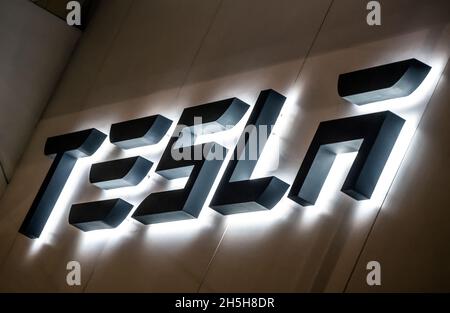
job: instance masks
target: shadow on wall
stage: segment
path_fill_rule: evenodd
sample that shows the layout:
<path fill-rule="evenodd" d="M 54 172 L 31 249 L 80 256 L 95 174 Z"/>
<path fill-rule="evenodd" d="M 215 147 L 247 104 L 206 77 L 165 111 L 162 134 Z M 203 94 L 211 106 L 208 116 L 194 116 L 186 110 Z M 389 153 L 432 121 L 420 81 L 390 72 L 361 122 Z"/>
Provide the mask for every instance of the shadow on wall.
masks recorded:
<path fill-rule="evenodd" d="M 64 22 L 58 19 L 26 0 L 19 0 L 15 1 L 0 1 L 0 121 L 0 161 L 7 179 L 11 179 L 15 167 L 38 121 L 54 90 L 60 76 L 80 35 L 79 31 L 67 26 Z"/>

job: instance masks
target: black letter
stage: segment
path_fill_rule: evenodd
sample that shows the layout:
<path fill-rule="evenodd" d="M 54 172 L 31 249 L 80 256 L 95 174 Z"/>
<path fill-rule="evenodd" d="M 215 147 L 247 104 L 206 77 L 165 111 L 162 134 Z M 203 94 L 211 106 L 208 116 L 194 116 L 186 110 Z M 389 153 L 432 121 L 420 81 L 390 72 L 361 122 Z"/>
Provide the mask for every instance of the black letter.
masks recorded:
<path fill-rule="evenodd" d="M 272 209 L 280 200 L 288 188 L 288 184 L 273 176 L 250 180 L 251 175 L 258 161 L 262 148 L 260 138 L 258 138 L 257 157 L 254 161 L 249 156 L 249 137 L 244 133 L 239 140 L 244 142 L 244 152 L 248 155 L 243 159 L 239 160 L 242 151 L 239 151 L 239 145 L 235 148 L 233 158 L 230 162 L 210 204 L 211 208 L 224 215 L 246 212 Z M 257 138 L 260 133 L 260 126 L 269 126 L 267 136 L 269 136 L 272 129 L 284 104 L 286 98 L 280 94 L 272 90 L 265 90 L 260 93 L 252 113 L 247 123 L 247 126 L 252 126 Z"/>
<path fill-rule="evenodd" d="M 44 153 L 47 155 L 56 155 L 54 160 L 21 226 L 19 232 L 32 239 L 39 237 L 70 174 L 78 158 L 80 158 L 92 155 L 98 149 L 105 139 L 106 135 L 96 129 L 89 129 L 81 131 L 53 137 L 47 139 Z"/>
<path fill-rule="evenodd" d="M 359 151 L 342 188 L 342 191 L 358 201 L 370 198 L 404 123 L 403 119 L 389 111 L 370 114 L 321 122 L 311 143 L 290 191 L 288 197 L 303 206 L 314 205 L 337 154 L 346 152 Z"/>

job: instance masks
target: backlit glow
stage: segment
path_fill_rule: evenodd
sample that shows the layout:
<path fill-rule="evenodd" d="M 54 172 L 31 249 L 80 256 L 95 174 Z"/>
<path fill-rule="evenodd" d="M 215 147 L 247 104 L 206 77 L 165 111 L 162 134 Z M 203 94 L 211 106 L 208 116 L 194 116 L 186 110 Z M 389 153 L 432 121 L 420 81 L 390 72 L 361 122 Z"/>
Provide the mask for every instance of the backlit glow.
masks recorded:
<path fill-rule="evenodd" d="M 60 234 L 71 228 L 73 232 L 77 232 L 78 251 L 84 253 L 95 250 L 108 241 L 114 241 L 134 235 L 140 228 L 145 228 L 146 237 L 173 240 L 182 237 L 195 237 L 205 230 L 223 223 L 225 227 L 231 225 L 251 230 L 252 226 L 261 225 L 269 227 L 274 223 L 286 220 L 296 210 L 302 210 L 300 225 L 313 226 L 320 218 L 332 214 L 338 201 L 348 201 L 354 212 L 355 222 L 363 221 L 372 216 L 381 207 L 416 130 L 426 105 L 436 85 L 445 64 L 444 59 L 433 63 L 431 71 L 419 87 L 410 96 L 360 106 L 348 104 L 348 115 L 352 116 L 388 110 L 402 117 L 406 121 L 376 186 L 371 199 L 363 201 L 354 200 L 339 191 L 358 152 L 338 154 L 317 200 L 316 205 L 303 208 L 285 196 L 272 210 L 222 216 L 210 208 L 209 204 L 223 175 L 236 143 L 240 136 L 251 113 L 251 107 L 236 126 L 223 132 L 198 136 L 195 143 L 217 142 L 229 150 L 198 219 L 164 223 L 145 226 L 130 217 L 143 199 L 152 192 L 180 189 L 185 186 L 187 179 L 167 181 L 155 173 L 156 166 L 169 140 L 175 126 L 174 124 L 161 142 L 156 145 L 126 150 L 119 149 L 106 140 L 96 153 L 91 157 L 83 158 L 78 160 L 66 184 L 40 237 L 34 240 L 29 251 L 30 256 L 36 254 L 43 246 L 56 244 Z M 112 198 L 120 198 L 134 205 L 133 209 L 123 223 L 115 229 L 83 232 L 68 224 L 69 211 L 72 204 L 82 202 L 103 200 Z M 89 184 L 89 169 L 94 163 L 140 155 L 154 162 L 152 169 L 140 184 L 134 187 L 127 187 L 109 190 L 101 190 Z M 299 100 L 301 92 L 298 88 L 289 93 L 284 106 L 253 172 L 252 178 L 265 177 L 276 174 L 283 141 L 287 137 L 300 112 Z M 294 170 L 298 171 L 301 159 Z"/>

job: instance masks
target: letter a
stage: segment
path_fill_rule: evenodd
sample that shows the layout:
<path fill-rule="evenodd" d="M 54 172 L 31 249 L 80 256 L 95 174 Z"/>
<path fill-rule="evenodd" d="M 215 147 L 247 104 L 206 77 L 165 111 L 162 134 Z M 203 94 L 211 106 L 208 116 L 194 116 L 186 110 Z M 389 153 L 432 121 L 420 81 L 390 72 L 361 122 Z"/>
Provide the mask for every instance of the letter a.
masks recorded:
<path fill-rule="evenodd" d="M 77 1 L 69 1 L 66 6 L 66 9 L 70 11 L 67 15 L 66 20 L 68 25 L 71 26 L 75 25 L 80 26 L 81 24 L 81 6 L 79 2 Z"/>
<path fill-rule="evenodd" d="M 75 261 L 71 261 L 67 263 L 66 269 L 71 271 L 67 274 L 66 279 L 66 281 L 69 286 L 80 286 L 81 284 L 81 267 L 79 262 Z"/>
<path fill-rule="evenodd" d="M 381 6 L 379 2 L 377 1 L 369 1 L 366 6 L 367 10 L 371 10 L 370 11 L 367 16 L 366 20 L 368 25 L 371 26 L 377 25 L 381 25 Z"/>
<path fill-rule="evenodd" d="M 366 269 L 371 271 L 367 274 L 366 281 L 369 286 L 373 286 L 375 285 L 380 286 L 381 284 L 381 266 L 379 262 L 375 261 L 371 261 L 367 263 Z"/>

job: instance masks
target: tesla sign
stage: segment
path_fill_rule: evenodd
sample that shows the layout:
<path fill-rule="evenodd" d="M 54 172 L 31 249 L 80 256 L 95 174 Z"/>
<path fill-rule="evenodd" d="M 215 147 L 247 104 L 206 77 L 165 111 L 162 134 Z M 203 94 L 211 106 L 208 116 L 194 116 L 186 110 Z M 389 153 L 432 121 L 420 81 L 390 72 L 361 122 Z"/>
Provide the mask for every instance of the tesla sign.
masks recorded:
<path fill-rule="evenodd" d="M 341 191 L 356 200 L 370 199 L 405 121 L 391 111 L 385 111 L 321 122 L 318 126 L 292 185 L 274 176 L 250 179 L 286 99 L 284 96 L 273 90 L 264 90 L 260 94 L 251 112 L 245 128 L 235 148 L 209 205 L 213 209 L 224 215 L 271 209 L 278 203 L 288 190 L 288 198 L 303 206 L 314 205 L 337 154 L 348 152 L 358 152 L 342 187 Z M 196 144 L 196 137 L 205 134 L 217 134 L 234 127 L 244 116 L 251 106 L 235 97 L 184 109 L 154 172 L 167 179 L 188 178 L 185 187 L 181 189 L 150 193 L 134 210 L 131 217 L 144 224 L 149 224 L 197 218 L 203 206 L 228 152 L 226 148 L 214 142 Z M 48 138 L 45 145 L 44 153 L 55 158 L 20 228 L 20 232 L 30 238 L 39 237 L 78 159 L 92 156 L 109 136 L 93 128 Z M 340 75 L 338 82 L 338 92 L 341 97 L 357 105 L 406 96 L 413 92 L 428 74 L 430 67 L 415 58 Z M 143 180 L 155 164 L 140 155 L 128 158 L 92 164 L 89 175 L 90 183 L 103 190 L 135 186 Z M 173 121 L 161 115 L 155 115 L 110 125 L 109 142 L 122 150 L 158 144 L 171 128 Z M 89 231 L 117 227 L 131 212 L 133 205 L 119 198 L 71 205 L 68 223 L 84 231 Z"/>

